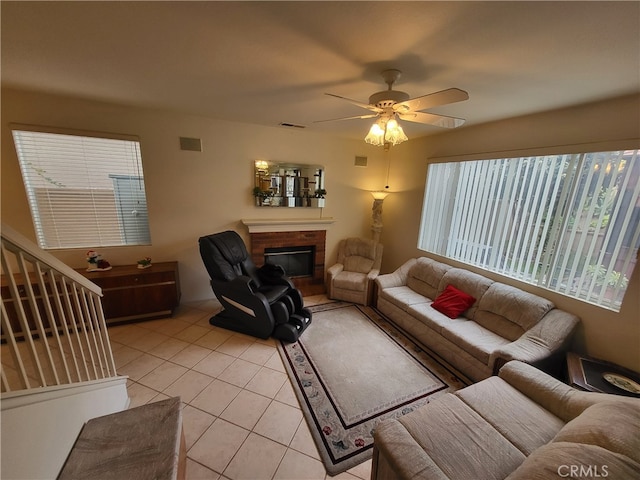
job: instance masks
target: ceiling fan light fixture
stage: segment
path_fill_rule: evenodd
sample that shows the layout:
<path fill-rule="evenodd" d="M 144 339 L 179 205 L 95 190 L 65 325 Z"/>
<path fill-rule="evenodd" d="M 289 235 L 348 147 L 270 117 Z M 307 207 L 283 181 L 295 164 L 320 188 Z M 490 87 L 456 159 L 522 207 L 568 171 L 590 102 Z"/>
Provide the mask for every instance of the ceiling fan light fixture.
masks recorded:
<path fill-rule="evenodd" d="M 380 119 L 372 125 L 369 132 L 365 138 L 365 142 L 376 146 L 397 145 L 409 139 L 408 138 L 395 118 L 388 119 Z"/>
<path fill-rule="evenodd" d="M 385 135 L 385 142 L 389 143 L 392 145 L 397 145 L 403 142 L 408 140 L 408 138 L 404 132 L 402 128 L 395 119 L 391 119 L 387 124 Z"/>
<path fill-rule="evenodd" d="M 408 140 L 406 135 L 396 119 L 396 115 L 404 121 L 437 126 L 444 128 L 456 128 L 464 124 L 464 119 L 446 116 L 422 111 L 432 107 L 468 100 L 469 96 L 466 91 L 455 88 L 451 88 L 413 98 L 410 98 L 409 94 L 393 89 L 393 85 L 401 75 L 401 70 L 389 69 L 380 73 L 388 87 L 385 91 L 377 92 L 370 96 L 368 104 L 329 93 L 327 95 L 344 100 L 359 107 L 369 110 L 370 114 L 332 119 L 339 120 L 361 119 L 379 117 L 365 138 L 366 143 L 378 146 L 384 146 L 386 151 L 392 145 L 396 145 Z"/>
<path fill-rule="evenodd" d="M 385 142 L 385 130 L 380 126 L 378 122 L 375 122 L 371 127 L 368 134 L 365 138 L 365 142 L 371 144 L 375 146 L 383 146 Z"/>

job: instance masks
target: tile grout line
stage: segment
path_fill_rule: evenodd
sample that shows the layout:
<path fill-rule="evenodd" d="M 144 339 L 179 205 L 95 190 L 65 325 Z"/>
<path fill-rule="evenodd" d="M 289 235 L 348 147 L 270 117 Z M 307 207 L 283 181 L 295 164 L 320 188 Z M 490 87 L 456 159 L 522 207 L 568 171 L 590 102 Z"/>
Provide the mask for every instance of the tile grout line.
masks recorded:
<path fill-rule="evenodd" d="M 154 396 L 140 404 L 145 404 L 155 401 L 160 395 L 168 396 L 165 390 L 169 389 L 186 375 L 191 372 L 207 377 L 211 379 L 204 388 L 199 388 L 198 393 L 192 396 L 188 402 L 182 401 L 183 410 L 188 406 L 197 413 L 193 420 L 197 423 L 197 414 L 203 414 L 209 418 L 202 417 L 207 424 L 211 418 L 211 423 L 190 440 L 191 445 L 186 455 L 189 460 L 223 479 L 230 478 L 224 474 L 252 435 L 284 448 L 282 456 L 278 461 L 270 478 L 274 480 L 285 459 L 289 450 L 313 462 L 318 462 L 324 467 L 318 455 L 314 457 L 302 451 L 316 443 L 307 443 L 309 439 L 304 439 L 304 433 L 300 433 L 303 423 L 308 430 L 304 414 L 300 408 L 299 399 L 294 396 L 295 406 L 275 397 L 281 394 L 283 400 L 290 400 L 288 393 L 282 393 L 287 386 L 291 387 L 291 381 L 285 368 L 275 368 L 271 365 L 278 366 L 274 356 L 282 363 L 282 359 L 276 342 L 271 339 L 258 339 L 234 332 L 228 332 L 220 329 L 212 330 L 201 335 L 187 339 L 179 338 L 180 333 L 191 327 L 200 327 L 207 329 L 202 324 L 205 317 L 210 317 L 211 313 L 202 310 L 194 314 L 188 311 L 189 307 L 185 307 L 182 312 L 177 312 L 178 316 L 160 320 L 153 325 L 131 324 L 132 335 L 125 331 L 111 342 L 116 345 L 116 349 L 126 347 L 139 355 L 119 366 L 117 370 L 125 368 L 145 355 L 162 362 L 135 380 L 128 378 L 128 388 L 135 386 L 148 390 Z M 215 422 L 221 420 L 245 431 L 247 435 L 226 464 L 222 473 L 191 457 L 189 453 L 202 438 Z M 255 431 L 256 427 L 265 419 L 268 411 L 275 405 L 295 409 L 301 414 L 289 439 L 286 444 Z M 250 429 L 222 417 L 227 410 L 243 391 L 259 397 L 269 401 Z M 210 412 L 192 404 L 215 380 L 240 390 L 228 401 L 218 416 Z M 166 364 L 185 369 L 183 373 L 160 391 L 156 388 L 145 385 L 139 381 Z M 193 369 L 200 363 L 214 352 L 230 357 L 231 361 L 216 376 Z M 220 378 L 238 359 L 258 368 L 246 380 L 240 376 L 242 386 Z M 190 367 L 176 362 L 174 358 L 192 345 L 206 350 L 206 354 Z M 176 340 L 186 344 L 179 350 L 174 352 L 167 358 L 161 355 L 162 349 L 155 353 L 151 351 L 172 340 Z M 213 348 L 197 343 L 212 332 L 230 335 Z M 144 337 L 148 335 L 160 335 L 167 337 L 145 351 L 128 343 L 133 341 L 138 345 L 145 345 Z M 253 358 L 246 353 L 257 345 L 268 347 L 273 350 L 265 361 L 261 360 L 267 355 L 260 356 L 259 349 Z M 279 381 L 276 377 L 268 379 L 269 372 L 285 376 L 285 380 L 275 391 L 270 389 L 272 380 Z M 270 396 L 247 388 L 262 372 L 267 372 L 266 378 L 258 379 L 254 387 L 257 390 L 273 392 Z M 185 326 L 179 331 L 173 331 L 172 321 L 182 322 Z M 303 436 L 299 438 L 298 448 L 292 446 L 293 441 L 299 433 Z M 135 335 L 136 327 L 146 330 L 137 337 Z M 163 327 L 167 327 L 173 332 L 169 336 L 163 332 Z M 363 478 L 350 472 L 344 472 L 351 478 Z M 223 345 L 230 341 L 227 351 L 219 350 Z M 242 347 L 235 352 L 233 348 L 233 341 Z M 325 473 L 321 480 L 328 480 L 332 478 L 327 474 L 325 468 Z M 188 315 L 189 321 L 180 318 L 179 314 Z M 147 344 L 152 345 L 154 340 L 148 340 Z M 160 323 L 166 319 L 166 324 Z"/>

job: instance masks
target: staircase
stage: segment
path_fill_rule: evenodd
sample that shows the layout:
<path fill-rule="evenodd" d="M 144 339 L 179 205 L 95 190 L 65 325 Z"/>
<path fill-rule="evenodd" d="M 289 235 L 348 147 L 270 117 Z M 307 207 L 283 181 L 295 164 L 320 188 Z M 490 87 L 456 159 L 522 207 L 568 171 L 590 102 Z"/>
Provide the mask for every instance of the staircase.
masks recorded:
<path fill-rule="evenodd" d="M 101 302 L 101 289 L 3 223 L 1 233 L 1 262 L 2 281 L 0 311 L 1 340 L 0 407 L 2 415 L 1 436 L 1 478 L 56 478 L 84 424 L 90 419 L 124 410 L 129 404 L 125 378 L 117 375 Z"/>

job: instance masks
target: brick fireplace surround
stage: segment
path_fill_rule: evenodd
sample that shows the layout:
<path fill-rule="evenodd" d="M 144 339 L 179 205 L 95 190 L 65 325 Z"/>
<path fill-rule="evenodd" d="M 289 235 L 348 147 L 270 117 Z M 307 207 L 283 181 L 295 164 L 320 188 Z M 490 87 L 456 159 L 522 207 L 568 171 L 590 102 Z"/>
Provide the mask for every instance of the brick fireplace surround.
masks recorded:
<path fill-rule="evenodd" d="M 258 266 L 263 265 L 265 248 L 297 247 L 304 246 L 315 246 L 315 252 L 313 266 L 313 275 L 309 277 L 298 277 L 291 279 L 304 296 L 315 295 L 325 293 L 324 277 L 325 263 L 326 225 L 333 222 L 331 218 L 320 222 L 316 221 L 303 223 L 295 222 L 260 221 L 257 226 L 258 221 L 243 220 L 243 223 L 249 227 L 250 237 L 250 252 L 253 262 Z"/>
<path fill-rule="evenodd" d="M 324 269 L 325 245 L 326 231 L 296 231 L 294 232 L 282 232 L 254 233 L 250 234 L 251 242 L 251 254 L 253 262 L 258 266 L 264 265 L 264 254 L 265 248 L 295 247 L 302 246 L 315 246 L 315 256 L 313 266 L 313 275 L 310 277 L 296 277 L 292 279 L 297 288 L 301 290 L 302 294 L 306 296 L 320 294 L 325 292 L 324 281 Z"/>

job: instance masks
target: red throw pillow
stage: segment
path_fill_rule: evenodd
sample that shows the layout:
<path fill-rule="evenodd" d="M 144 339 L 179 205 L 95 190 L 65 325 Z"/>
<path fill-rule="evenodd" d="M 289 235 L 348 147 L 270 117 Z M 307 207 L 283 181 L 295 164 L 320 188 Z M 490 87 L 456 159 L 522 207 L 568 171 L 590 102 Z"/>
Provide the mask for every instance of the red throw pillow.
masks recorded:
<path fill-rule="evenodd" d="M 435 300 L 431 305 L 435 309 L 453 319 L 457 318 L 466 310 L 473 305 L 476 299 L 451 285 L 448 285 L 445 289 Z"/>

